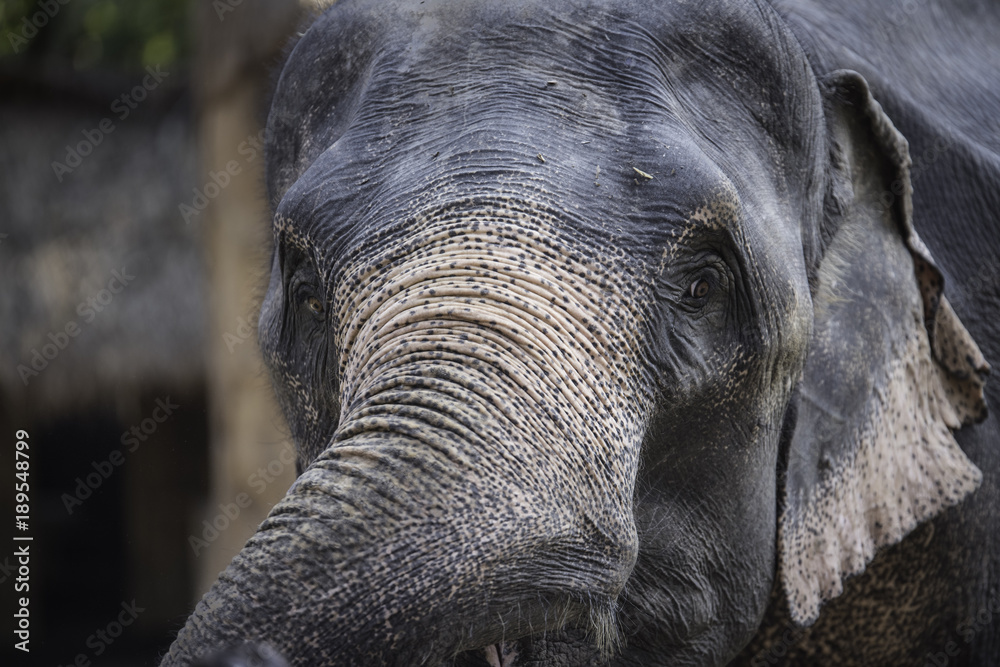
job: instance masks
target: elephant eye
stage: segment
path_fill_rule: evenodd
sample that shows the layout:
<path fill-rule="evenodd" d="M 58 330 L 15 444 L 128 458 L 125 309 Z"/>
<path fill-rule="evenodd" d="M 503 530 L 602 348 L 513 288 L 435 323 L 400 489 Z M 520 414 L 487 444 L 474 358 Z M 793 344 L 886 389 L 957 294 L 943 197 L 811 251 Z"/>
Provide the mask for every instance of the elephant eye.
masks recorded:
<path fill-rule="evenodd" d="M 707 296 L 711 289 L 711 287 L 708 281 L 704 279 L 696 279 L 690 286 L 687 291 L 688 296 L 695 299 L 701 299 Z"/>
<path fill-rule="evenodd" d="M 307 305 L 314 314 L 319 315 L 323 313 L 323 306 L 321 302 L 318 298 L 312 296 L 307 299 Z"/>

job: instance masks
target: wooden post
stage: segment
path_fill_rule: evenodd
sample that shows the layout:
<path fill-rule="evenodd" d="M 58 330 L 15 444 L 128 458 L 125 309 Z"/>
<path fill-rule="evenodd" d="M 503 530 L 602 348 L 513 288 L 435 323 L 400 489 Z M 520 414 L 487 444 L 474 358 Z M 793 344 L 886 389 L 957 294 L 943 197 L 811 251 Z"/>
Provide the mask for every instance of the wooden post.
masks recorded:
<path fill-rule="evenodd" d="M 209 332 L 207 358 L 212 498 L 199 515 L 190 518 L 199 583 L 197 597 L 207 590 L 294 480 L 295 470 L 286 451 L 292 448 L 273 400 L 273 394 L 256 342 L 256 324 L 260 300 L 266 287 L 270 246 L 269 214 L 264 188 L 263 123 L 271 67 L 277 66 L 281 50 L 302 17 L 297 0 L 245 0 L 240 3 L 198 2 L 196 20 L 198 43 L 193 74 L 197 109 L 201 167 L 199 189 L 208 204 L 193 223 L 203 227 L 209 278 Z"/>

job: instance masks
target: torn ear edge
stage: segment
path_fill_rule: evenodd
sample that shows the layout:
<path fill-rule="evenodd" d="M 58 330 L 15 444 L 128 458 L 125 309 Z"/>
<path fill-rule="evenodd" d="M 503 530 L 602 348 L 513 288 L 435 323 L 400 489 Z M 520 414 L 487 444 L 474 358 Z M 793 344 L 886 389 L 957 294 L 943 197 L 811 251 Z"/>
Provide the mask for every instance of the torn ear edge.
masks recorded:
<path fill-rule="evenodd" d="M 888 342 L 884 367 L 873 383 L 862 414 L 843 419 L 843 427 L 824 444 L 808 427 L 796 428 L 790 448 L 814 448 L 802 461 L 813 467 L 804 475 L 789 475 L 779 527 L 780 573 L 792 619 L 801 626 L 814 623 L 824 602 L 841 595 L 845 578 L 863 572 L 877 550 L 897 543 L 918 525 L 964 499 L 980 485 L 982 474 L 957 445 L 951 431 L 986 418 L 987 411 L 982 389 L 990 367 L 944 295 L 944 281 L 929 252 L 913 229 L 909 145 L 872 97 L 865 79 L 855 71 L 839 70 L 821 80 L 829 126 L 844 107 L 868 128 L 876 149 L 894 169 L 893 179 L 880 194 L 854 192 L 849 176 L 831 184 L 827 194 L 824 245 L 829 246 L 840 226 L 849 227 L 847 219 L 890 216 L 912 259 L 913 282 L 903 287 L 913 295 L 913 308 L 899 328 L 906 335 Z M 823 271 L 825 256 L 820 265 L 819 289 L 837 291 L 836 268 Z M 831 140 L 835 168 L 851 172 L 846 148 Z M 837 381 L 828 377 L 810 383 L 808 362 L 803 388 L 822 395 L 822 381 Z M 823 347 L 818 338 L 829 332 L 817 331 L 811 348 Z M 829 258 L 830 265 L 849 260 L 837 256 Z M 842 318 L 851 306 L 840 306 Z"/>
<path fill-rule="evenodd" d="M 944 294 L 944 278 L 913 226 L 913 188 L 910 182 L 910 151 L 909 144 L 872 96 L 864 77 L 851 70 L 837 70 L 820 83 L 833 94 L 845 97 L 863 112 L 884 155 L 897 166 L 898 173 L 890 188 L 881 194 L 878 203 L 884 207 L 896 207 L 895 217 L 913 260 L 913 267 L 924 308 L 924 323 L 935 359 L 955 381 L 948 393 L 954 397 L 963 425 L 982 422 L 988 414 L 982 388 L 990 371 L 990 367 L 975 341 L 958 318 Z"/>
<path fill-rule="evenodd" d="M 840 70 L 829 76 L 824 85 L 853 89 L 852 94 L 870 123 L 872 131 L 883 152 L 898 168 L 898 174 L 890 189 L 881 194 L 880 204 L 897 207 L 895 218 L 914 261 L 914 272 L 923 303 L 923 317 L 934 358 L 948 373 L 952 382 L 946 388 L 963 425 L 982 422 L 988 414 L 982 390 L 991 369 L 974 340 L 954 312 L 944 293 L 944 280 L 929 251 L 917 234 L 913 226 L 912 186 L 910 176 L 911 159 L 907 140 L 898 131 L 870 92 L 867 82 L 859 73 L 848 70 Z"/>

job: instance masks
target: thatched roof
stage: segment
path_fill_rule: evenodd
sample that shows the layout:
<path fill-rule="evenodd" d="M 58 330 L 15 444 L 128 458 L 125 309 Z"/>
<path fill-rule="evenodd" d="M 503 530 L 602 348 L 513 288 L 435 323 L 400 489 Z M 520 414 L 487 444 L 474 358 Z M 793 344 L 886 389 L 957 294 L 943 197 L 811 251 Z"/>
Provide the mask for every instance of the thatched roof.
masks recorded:
<path fill-rule="evenodd" d="M 34 410 L 134 400 L 140 390 L 155 387 L 186 387 L 203 381 L 205 321 L 204 272 L 198 224 L 186 225 L 178 211 L 178 204 L 190 200 L 198 175 L 193 124 L 186 93 L 175 90 L 153 95 L 124 120 L 106 107 L 64 96 L 45 100 L 34 95 L 7 97 L 0 104 L 0 235 L 0 305 L 0 401 Z M 72 172 L 57 177 L 52 162 L 66 163 L 67 145 L 77 145 L 107 117 L 115 127 Z M 65 344 L 38 374 L 21 377 L 36 355 L 56 352 L 50 344 Z M 116 294 L 101 291 L 118 286 L 115 271 L 135 276 Z M 59 334 L 74 323 L 79 333 L 70 340 Z"/>

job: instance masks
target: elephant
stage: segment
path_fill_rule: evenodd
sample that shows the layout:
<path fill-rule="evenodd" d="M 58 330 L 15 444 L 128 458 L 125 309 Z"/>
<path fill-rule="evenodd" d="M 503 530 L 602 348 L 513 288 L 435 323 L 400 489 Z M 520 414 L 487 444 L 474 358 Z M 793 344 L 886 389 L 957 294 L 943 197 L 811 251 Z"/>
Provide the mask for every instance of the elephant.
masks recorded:
<path fill-rule="evenodd" d="M 267 119 L 267 192 L 273 204 L 273 256 L 258 328 L 260 347 L 298 451 L 298 479 L 193 612 L 161 664 L 452 665 L 998 664 L 998 423 L 986 407 L 998 397 L 986 378 L 997 352 L 1000 175 L 998 7 L 969 1 L 944 9 L 932 0 L 902 6 L 767 0 L 577 0 L 341 0 L 320 14 L 289 49 Z"/>

